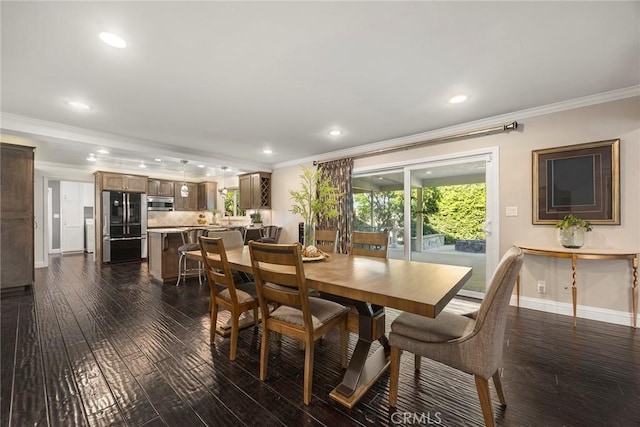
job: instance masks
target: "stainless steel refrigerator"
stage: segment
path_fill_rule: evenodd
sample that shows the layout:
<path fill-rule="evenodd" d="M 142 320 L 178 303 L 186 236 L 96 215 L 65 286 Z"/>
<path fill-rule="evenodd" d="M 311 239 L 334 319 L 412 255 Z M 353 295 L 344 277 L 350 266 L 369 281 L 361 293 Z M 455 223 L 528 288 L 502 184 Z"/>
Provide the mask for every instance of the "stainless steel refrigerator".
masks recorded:
<path fill-rule="evenodd" d="M 147 256 L 147 208 L 146 194 L 111 191 L 102 191 L 103 217 L 102 242 L 103 247 L 102 254 L 102 262 L 115 262 L 140 261 Z"/>

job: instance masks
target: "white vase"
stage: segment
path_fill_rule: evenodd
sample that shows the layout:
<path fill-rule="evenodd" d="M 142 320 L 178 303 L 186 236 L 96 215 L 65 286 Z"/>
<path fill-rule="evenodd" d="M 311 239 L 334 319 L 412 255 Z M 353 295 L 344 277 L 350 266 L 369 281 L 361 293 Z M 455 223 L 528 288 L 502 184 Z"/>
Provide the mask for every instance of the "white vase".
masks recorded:
<path fill-rule="evenodd" d="M 585 231 L 584 227 L 574 225 L 567 228 L 559 228 L 559 238 L 561 245 L 567 248 L 579 248 L 583 246 L 585 238 Z"/>

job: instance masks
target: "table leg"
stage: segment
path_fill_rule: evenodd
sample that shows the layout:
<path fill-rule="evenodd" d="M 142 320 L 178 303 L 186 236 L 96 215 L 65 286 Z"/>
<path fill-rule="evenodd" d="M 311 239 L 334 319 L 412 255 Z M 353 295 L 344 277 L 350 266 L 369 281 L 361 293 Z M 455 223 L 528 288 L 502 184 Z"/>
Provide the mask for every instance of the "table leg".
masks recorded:
<path fill-rule="evenodd" d="M 637 254 L 632 260 L 632 298 L 633 320 L 633 327 L 636 328 L 637 326 L 638 302 L 638 258 Z"/>
<path fill-rule="evenodd" d="M 577 309 L 577 258 L 575 254 L 572 257 L 572 292 L 573 314 L 573 326 L 576 327 L 577 325 L 576 321 Z"/>
<path fill-rule="evenodd" d="M 367 303 L 355 303 L 359 313 L 359 335 L 357 343 L 342 381 L 330 394 L 331 398 L 349 408 L 353 407 L 390 365 L 389 358 L 389 346 L 384 331 L 384 325 L 385 319 L 384 308 L 380 307 L 373 308 Z M 369 355 L 369 351 L 374 340 L 379 340 L 382 346 Z"/>
<path fill-rule="evenodd" d="M 520 307 L 520 275 L 518 275 L 516 281 L 516 289 L 517 303 L 517 307 Z"/>

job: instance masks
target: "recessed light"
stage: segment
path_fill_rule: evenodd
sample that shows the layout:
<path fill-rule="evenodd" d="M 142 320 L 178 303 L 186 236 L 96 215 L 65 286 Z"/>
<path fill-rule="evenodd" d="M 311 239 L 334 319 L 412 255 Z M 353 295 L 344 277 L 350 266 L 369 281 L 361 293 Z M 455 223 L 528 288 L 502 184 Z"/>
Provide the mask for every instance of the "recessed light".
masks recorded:
<path fill-rule="evenodd" d="M 338 136 L 342 135 L 342 131 L 337 129 L 336 129 L 329 131 L 329 135 L 332 136 Z"/>
<path fill-rule="evenodd" d="M 431 175 L 432 173 L 433 172 L 429 170 L 425 172 L 427 175 Z"/>
<path fill-rule="evenodd" d="M 143 163 L 145 162 L 141 162 L 139 165 L 140 168 L 144 168 L 148 167 Z"/>
<path fill-rule="evenodd" d="M 67 104 L 72 107 L 77 109 L 84 110 L 90 109 L 91 107 L 87 104 L 83 102 L 79 101 L 67 101 Z"/>
<path fill-rule="evenodd" d="M 91 155 L 88 156 L 86 160 L 93 162 L 97 161 L 97 158 L 95 156 Z"/>
<path fill-rule="evenodd" d="M 449 101 L 449 103 L 454 103 L 452 104 L 459 103 L 466 101 L 468 98 L 468 96 L 467 95 L 459 95 L 452 97 Z"/>
<path fill-rule="evenodd" d="M 206 166 L 202 164 L 198 164 L 197 167 L 199 168 L 203 168 Z"/>
<path fill-rule="evenodd" d="M 263 152 L 265 154 L 272 154 L 272 150 L 270 149 L 264 149 Z"/>
<path fill-rule="evenodd" d="M 378 180 L 383 180 L 383 177 L 378 177 Z"/>
<path fill-rule="evenodd" d="M 162 159 L 160 158 L 155 158 L 154 161 L 158 162 L 162 162 Z"/>
<path fill-rule="evenodd" d="M 128 45 L 127 44 L 122 38 L 112 33 L 106 32 L 101 32 L 99 35 L 100 39 L 105 43 L 113 47 L 118 48 L 124 48 Z"/>
<path fill-rule="evenodd" d="M 100 149 L 96 151 L 99 153 L 104 154 L 109 154 L 109 151 L 108 151 L 104 149 Z"/>

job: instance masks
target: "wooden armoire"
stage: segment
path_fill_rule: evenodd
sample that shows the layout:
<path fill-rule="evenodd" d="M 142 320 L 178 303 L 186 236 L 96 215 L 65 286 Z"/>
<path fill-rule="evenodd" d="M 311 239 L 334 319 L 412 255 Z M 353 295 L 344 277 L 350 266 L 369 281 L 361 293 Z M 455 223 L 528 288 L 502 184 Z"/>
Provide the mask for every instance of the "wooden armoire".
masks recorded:
<path fill-rule="evenodd" d="M 10 291 L 32 286 L 34 282 L 34 147 L 1 143 L 0 160 L 0 285 L 2 292 Z"/>

